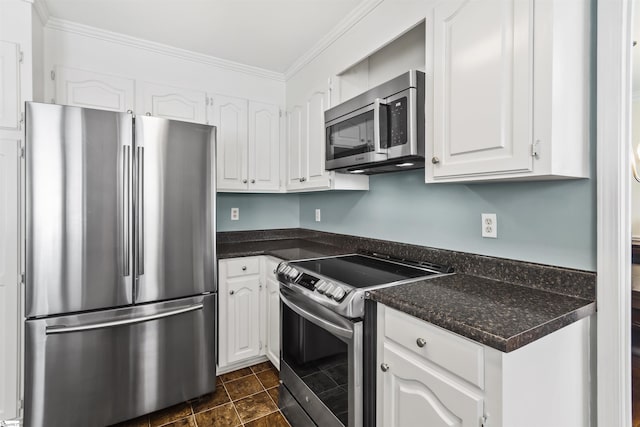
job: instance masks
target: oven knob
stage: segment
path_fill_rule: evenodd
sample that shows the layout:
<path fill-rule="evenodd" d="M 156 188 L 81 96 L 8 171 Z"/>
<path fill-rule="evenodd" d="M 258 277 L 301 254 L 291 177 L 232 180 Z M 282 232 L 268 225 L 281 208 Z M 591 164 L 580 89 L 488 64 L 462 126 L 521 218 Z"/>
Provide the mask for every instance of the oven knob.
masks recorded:
<path fill-rule="evenodd" d="M 324 291 L 324 292 L 327 297 L 331 297 L 333 290 L 334 292 L 335 286 L 333 283 L 329 283 L 327 287 Z"/>
<path fill-rule="evenodd" d="M 288 274 L 288 276 L 292 279 L 296 278 L 297 277 L 299 273 L 295 268 L 291 268 L 291 269 Z"/>
<path fill-rule="evenodd" d="M 318 286 L 317 291 L 320 293 L 325 293 L 325 292 L 330 285 L 330 284 L 326 282 L 323 282 Z"/>
<path fill-rule="evenodd" d="M 318 280 L 314 285 L 314 289 L 318 289 L 322 284 L 327 283 L 323 280 Z"/>
<path fill-rule="evenodd" d="M 278 266 L 278 273 L 280 273 L 287 267 L 286 264 L 282 263 Z"/>
<path fill-rule="evenodd" d="M 346 293 L 344 289 L 340 287 L 337 287 L 332 293 L 332 295 L 333 299 L 339 302 L 340 301 L 345 297 Z"/>

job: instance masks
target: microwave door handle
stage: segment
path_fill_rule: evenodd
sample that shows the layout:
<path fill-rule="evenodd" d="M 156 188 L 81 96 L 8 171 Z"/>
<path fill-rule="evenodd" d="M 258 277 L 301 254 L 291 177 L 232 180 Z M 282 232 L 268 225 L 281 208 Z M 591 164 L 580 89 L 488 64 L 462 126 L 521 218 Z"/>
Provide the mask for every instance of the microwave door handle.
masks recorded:
<path fill-rule="evenodd" d="M 381 98 L 376 98 L 374 101 L 374 150 L 376 154 L 387 154 L 387 149 L 382 147 L 383 137 L 386 146 L 387 130 L 387 124 L 386 105 Z"/>

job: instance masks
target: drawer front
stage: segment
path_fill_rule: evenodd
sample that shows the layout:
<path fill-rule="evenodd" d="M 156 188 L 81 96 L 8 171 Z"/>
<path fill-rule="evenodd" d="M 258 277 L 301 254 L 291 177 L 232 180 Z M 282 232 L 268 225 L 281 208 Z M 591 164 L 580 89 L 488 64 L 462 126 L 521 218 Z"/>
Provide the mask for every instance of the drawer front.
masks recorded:
<path fill-rule="evenodd" d="M 482 389 L 484 388 L 484 350 L 482 346 L 469 340 L 399 311 L 385 307 L 385 323 L 384 330 L 385 336 L 427 360 L 438 365 Z M 423 346 L 419 345 L 418 340 Z"/>
<path fill-rule="evenodd" d="M 244 258 L 239 258 L 223 260 L 219 261 L 226 263 L 226 277 L 229 278 L 242 276 L 259 274 L 259 265 L 260 267 L 259 257 L 242 257 Z"/>

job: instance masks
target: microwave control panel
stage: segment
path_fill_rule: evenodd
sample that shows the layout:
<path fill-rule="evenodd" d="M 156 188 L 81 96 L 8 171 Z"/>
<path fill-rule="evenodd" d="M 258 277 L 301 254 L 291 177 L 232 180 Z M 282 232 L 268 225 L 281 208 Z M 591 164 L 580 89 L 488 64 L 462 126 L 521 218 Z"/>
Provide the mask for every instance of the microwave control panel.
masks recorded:
<path fill-rule="evenodd" d="M 387 111 L 390 131 L 389 136 L 388 147 L 391 147 L 406 144 L 408 140 L 407 129 L 408 124 L 407 121 L 407 107 L 408 97 L 404 97 L 391 101 L 387 105 Z"/>

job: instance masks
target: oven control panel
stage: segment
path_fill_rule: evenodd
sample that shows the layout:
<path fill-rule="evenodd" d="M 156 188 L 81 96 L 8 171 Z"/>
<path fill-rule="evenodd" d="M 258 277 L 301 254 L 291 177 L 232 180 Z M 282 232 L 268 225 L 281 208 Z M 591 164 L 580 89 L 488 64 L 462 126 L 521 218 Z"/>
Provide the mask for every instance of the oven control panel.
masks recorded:
<path fill-rule="evenodd" d="M 324 296 L 337 302 L 341 302 L 346 297 L 348 290 L 341 286 L 333 282 L 319 278 L 309 274 L 300 272 L 296 268 L 289 266 L 282 262 L 279 266 L 277 271 L 281 278 L 286 280 L 287 282 L 294 283 L 311 291 L 316 292 Z"/>

